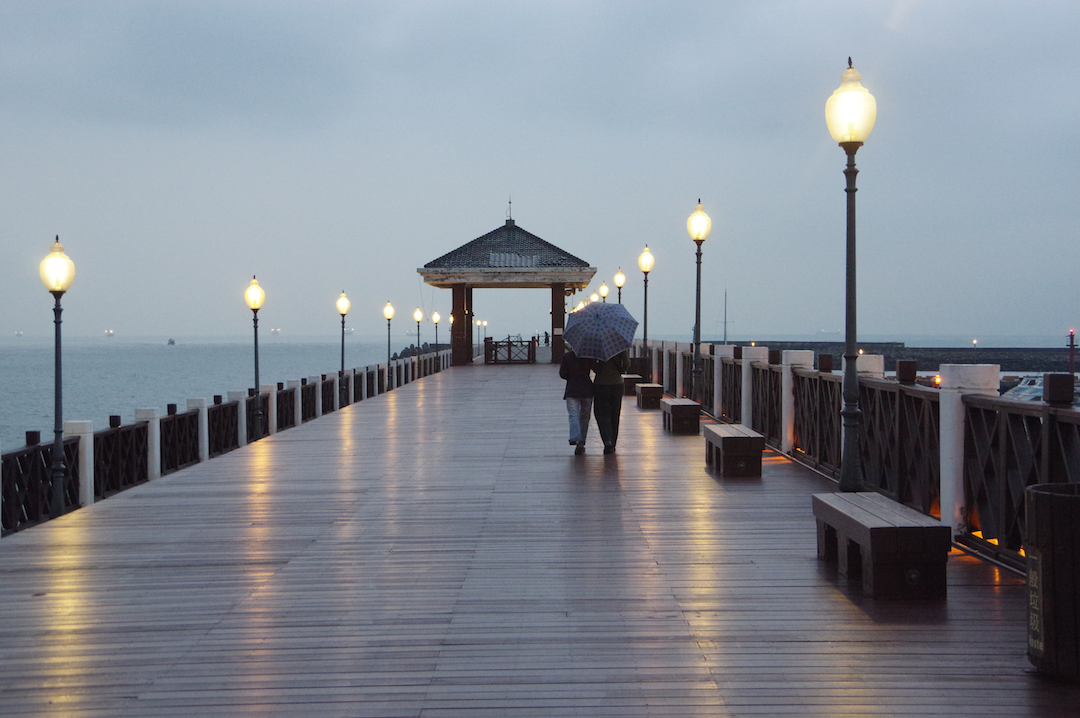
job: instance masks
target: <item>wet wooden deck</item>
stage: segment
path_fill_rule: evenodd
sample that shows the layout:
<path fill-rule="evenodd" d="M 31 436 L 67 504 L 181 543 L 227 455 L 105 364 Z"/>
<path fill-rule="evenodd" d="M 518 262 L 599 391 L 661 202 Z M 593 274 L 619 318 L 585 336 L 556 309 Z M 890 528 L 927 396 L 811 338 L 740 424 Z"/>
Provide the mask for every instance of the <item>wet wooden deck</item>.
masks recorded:
<path fill-rule="evenodd" d="M 1080 712 L 1080 689 L 1033 676 L 1025 657 L 1025 588 L 1017 578 L 962 554 L 950 557 L 948 601 L 902 603 L 865 599 L 817 561 L 810 493 L 834 488 L 833 484 L 775 455 L 767 457 L 763 480 L 722 480 L 705 470 L 703 438 L 664 435 L 659 412 L 639 412 L 627 398 L 618 454 L 602 457 L 595 434 L 585 458 L 571 455 L 556 368 L 541 366 L 462 367 L 428 378 L 0 541 L 0 716 L 82 716 L 782 716 L 1067 716 Z"/>

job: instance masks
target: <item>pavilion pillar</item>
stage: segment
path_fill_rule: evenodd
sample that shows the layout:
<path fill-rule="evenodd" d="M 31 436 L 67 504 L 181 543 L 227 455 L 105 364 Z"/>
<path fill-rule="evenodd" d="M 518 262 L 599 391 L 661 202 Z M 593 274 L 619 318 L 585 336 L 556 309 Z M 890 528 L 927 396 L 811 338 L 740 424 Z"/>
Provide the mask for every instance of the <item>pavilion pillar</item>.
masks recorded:
<path fill-rule="evenodd" d="M 551 287 L 552 295 L 551 313 L 552 357 L 552 363 L 557 364 L 561 363 L 565 348 L 563 336 L 563 330 L 565 326 L 565 283 L 552 283 Z"/>
<path fill-rule="evenodd" d="M 473 287 L 466 285 L 465 290 L 465 305 L 466 327 L 468 340 L 467 344 L 468 348 L 468 359 L 467 363 L 471 363 L 474 356 L 474 333 L 476 329 L 474 325 L 475 319 L 475 315 L 473 303 Z"/>
<path fill-rule="evenodd" d="M 471 361 L 471 338 L 468 329 L 471 325 L 466 307 L 466 284 L 453 284 L 452 289 L 452 315 L 455 321 L 451 323 L 451 365 L 456 366 L 465 365 Z"/>

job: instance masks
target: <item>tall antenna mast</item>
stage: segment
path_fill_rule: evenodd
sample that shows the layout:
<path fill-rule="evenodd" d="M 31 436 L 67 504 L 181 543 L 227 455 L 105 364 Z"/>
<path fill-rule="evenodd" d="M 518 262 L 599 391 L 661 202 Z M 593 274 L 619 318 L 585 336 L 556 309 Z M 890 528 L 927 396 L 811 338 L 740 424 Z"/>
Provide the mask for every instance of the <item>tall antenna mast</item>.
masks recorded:
<path fill-rule="evenodd" d="M 508 202 L 507 219 L 512 220 L 512 195 L 510 195 Z"/>
<path fill-rule="evenodd" d="M 724 297 L 724 322 L 723 320 L 724 332 L 723 337 L 724 345 L 728 345 L 727 330 L 728 321 L 727 318 L 727 291 L 725 288 Z"/>

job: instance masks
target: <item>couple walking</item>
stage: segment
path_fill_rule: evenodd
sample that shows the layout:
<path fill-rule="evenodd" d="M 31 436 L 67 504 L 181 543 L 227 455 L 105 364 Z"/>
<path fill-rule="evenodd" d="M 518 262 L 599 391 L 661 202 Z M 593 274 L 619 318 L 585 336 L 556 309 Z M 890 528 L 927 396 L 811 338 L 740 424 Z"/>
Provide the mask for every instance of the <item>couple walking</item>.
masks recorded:
<path fill-rule="evenodd" d="M 614 453 L 617 442 L 623 393 L 623 374 L 627 371 L 629 364 L 628 352 L 624 351 L 605 361 L 578 357 L 572 349 L 568 347 L 560 366 L 560 377 L 566 380 L 564 395 L 569 417 L 569 443 L 575 446 L 575 455 L 584 454 L 591 411 L 595 417 L 604 446 L 604 454 Z"/>

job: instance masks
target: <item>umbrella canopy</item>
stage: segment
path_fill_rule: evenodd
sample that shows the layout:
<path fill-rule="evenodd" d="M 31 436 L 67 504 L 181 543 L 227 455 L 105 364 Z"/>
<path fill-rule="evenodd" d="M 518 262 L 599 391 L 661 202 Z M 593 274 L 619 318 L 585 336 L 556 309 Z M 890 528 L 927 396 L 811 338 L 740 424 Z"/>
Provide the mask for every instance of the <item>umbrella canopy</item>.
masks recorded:
<path fill-rule="evenodd" d="M 569 315 L 564 332 L 564 339 L 580 357 L 608 360 L 631 346 L 638 324 L 622 304 L 593 303 Z"/>

